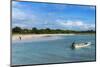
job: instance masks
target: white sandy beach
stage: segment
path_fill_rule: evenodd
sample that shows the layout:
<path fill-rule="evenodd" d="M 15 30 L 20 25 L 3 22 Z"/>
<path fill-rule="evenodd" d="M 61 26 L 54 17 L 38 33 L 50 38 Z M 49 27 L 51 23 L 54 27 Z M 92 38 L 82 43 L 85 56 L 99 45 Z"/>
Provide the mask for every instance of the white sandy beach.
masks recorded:
<path fill-rule="evenodd" d="M 53 36 L 66 35 L 67 36 L 72 35 L 76 35 L 74 34 L 14 34 L 16 35 L 12 35 L 12 40 L 20 40 L 20 36 L 21 38 L 21 40 L 32 39 L 34 39 L 44 37 L 49 37 Z"/>

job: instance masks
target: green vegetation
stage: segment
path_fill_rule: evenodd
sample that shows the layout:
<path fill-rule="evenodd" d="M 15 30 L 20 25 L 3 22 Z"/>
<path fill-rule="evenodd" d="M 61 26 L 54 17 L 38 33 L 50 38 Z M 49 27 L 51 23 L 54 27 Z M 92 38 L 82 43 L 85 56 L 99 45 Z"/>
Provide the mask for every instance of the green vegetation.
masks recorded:
<path fill-rule="evenodd" d="M 55 29 L 45 28 L 47 29 L 38 29 L 34 27 L 31 29 L 27 29 L 25 28 L 23 29 L 19 27 L 15 27 L 12 29 L 12 33 L 15 34 L 62 34 L 75 33 L 95 33 L 95 31 L 91 30 L 83 31 L 69 30 Z"/>

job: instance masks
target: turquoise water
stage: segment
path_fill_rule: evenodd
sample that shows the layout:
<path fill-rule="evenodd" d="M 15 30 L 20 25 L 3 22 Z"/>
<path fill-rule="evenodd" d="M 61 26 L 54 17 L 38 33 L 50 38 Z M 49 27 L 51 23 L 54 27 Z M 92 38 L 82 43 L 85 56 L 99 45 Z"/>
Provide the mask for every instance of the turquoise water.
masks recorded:
<path fill-rule="evenodd" d="M 12 65 L 21 65 L 34 64 L 38 64 L 53 63 L 67 62 L 88 61 L 93 61 L 97 60 L 95 58 L 95 35 L 69 35 L 71 36 L 61 35 L 63 36 L 58 36 L 44 37 L 37 39 L 26 40 L 22 41 L 24 40 L 20 41 L 13 41 L 12 44 Z M 92 45 L 89 46 L 84 48 L 77 49 L 73 49 L 72 50 L 71 45 L 73 41 L 80 42 L 92 42 Z"/>

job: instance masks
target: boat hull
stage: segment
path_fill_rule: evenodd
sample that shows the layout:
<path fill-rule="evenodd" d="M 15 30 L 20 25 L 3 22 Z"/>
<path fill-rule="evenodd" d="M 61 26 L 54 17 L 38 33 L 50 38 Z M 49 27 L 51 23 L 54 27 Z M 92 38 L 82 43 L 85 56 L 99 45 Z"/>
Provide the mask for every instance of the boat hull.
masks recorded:
<path fill-rule="evenodd" d="M 86 43 L 88 44 L 82 43 L 78 43 L 80 44 L 72 44 L 72 48 L 83 48 L 88 46 L 92 44 L 90 43 Z"/>

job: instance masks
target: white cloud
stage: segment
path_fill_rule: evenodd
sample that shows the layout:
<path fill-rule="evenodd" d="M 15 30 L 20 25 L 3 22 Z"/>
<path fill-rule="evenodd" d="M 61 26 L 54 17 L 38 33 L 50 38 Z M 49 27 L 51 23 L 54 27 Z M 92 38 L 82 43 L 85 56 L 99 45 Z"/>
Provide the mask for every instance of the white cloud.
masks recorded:
<path fill-rule="evenodd" d="M 16 18 L 20 19 L 24 19 L 26 17 L 24 12 L 17 8 L 13 8 L 12 11 L 12 18 L 16 19 Z"/>
<path fill-rule="evenodd" d="M 75 21 L 67 20 L 68 21 L 62 20 L 57 20 L 59 23 L 61 25 L 68 28 L 68 27 L 71 28 L 75 28 L 75 27 L 82 30 L 92 30 L 90 29 L 94 30 L 95 28 L 95 24 L 89 24 L 82 21 L 77 20 L 79 21 Z"/>
<path fill-rule="evenodd" d="M 28 25 L 32 25 L 33 22 L 34 24 L 36 20 L 36 16 L 27 11 L 24 10 L 20 8 L 20 6 L 19 2 L 13 2 L 12 5 L 12 22 L 13 20 L 12 24 L 13 22 L 12 26 L 16 26 L 25 27 Z M 22 6 L 22 5 L 21 4 L 21 6 Z M 23 8 L 24 8 L 24 7 L 23 6 Z"/>
<path fill-rule="evenodd" d="M 79 21 L 72 21 L 68 20 L 67 22 L 62 22 L 61 24 L 65 26 L 82 26 L 83 24 L 83 22 Z"/>
<path fill-rule="evenodd" d="M 16 26 L 20 27 L 19 26 L 23 28 L 27 27 L 27 25 L 25 24 L 14 23 L 12 27 L 18 27 Z"/>
<path fill-rule="evenodd" d="M 12 2 L 12 18 L 14 19 L 18 18 L 19 19 L 24 19 L 26 14 L 25 13 L 25 12 L 20 9 L 19 6 L 20 6 L 19 2 Z"/>

